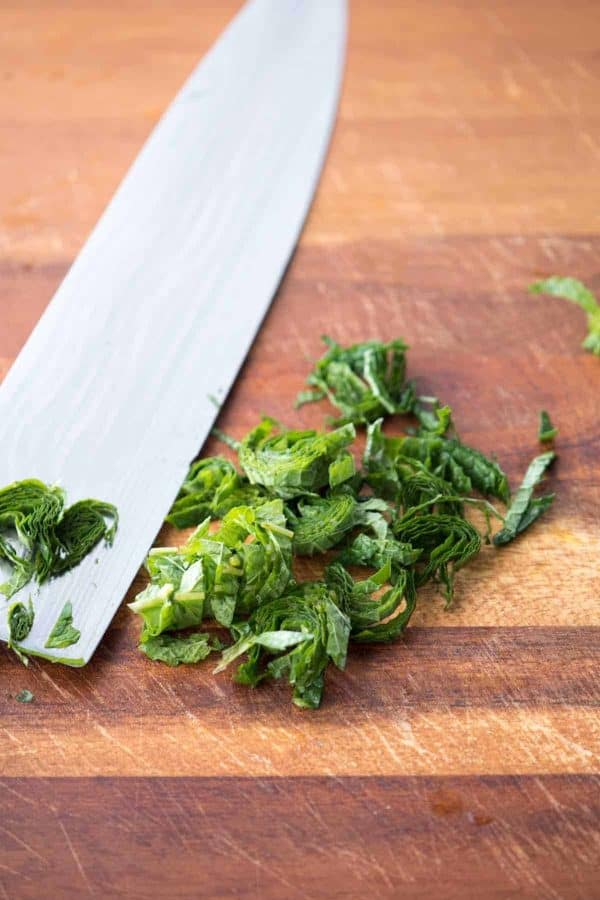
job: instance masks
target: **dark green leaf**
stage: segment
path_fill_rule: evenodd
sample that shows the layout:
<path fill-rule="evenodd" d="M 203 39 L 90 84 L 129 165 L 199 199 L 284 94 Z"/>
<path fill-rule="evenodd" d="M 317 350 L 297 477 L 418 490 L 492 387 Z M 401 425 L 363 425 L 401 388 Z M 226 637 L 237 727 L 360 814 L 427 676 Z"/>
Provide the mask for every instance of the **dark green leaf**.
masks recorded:
<path fill-rule="evenodd" d="M 193 462 L 177 498 L 166 520 L 180 529 L 200 524 L 206 517 L 221 518 L 230 510 L 237 506 L 253 506 L 265 501 L 264 493 L 257 485 L 252 485 L 236 471 L 235 467 L 227 460 L 222 457 L 213 457 Z"/>
<path fill-rule="evenodd" d="M 7 614 L 8 628 L 8 646 L 12 649 L 19 660 L 27 667 L 29 662 L 26 652 L 20 645 L 20 642 L 26 639 L 30 632 L 34 621 L 34 612 L 30 597 L 27 606 L 18 600 L 9 606 Z"/>
<path fill-rule="evenodd" d="M 392 537 L 380 538 L 361 533 L 354 540 L 350 546 L 344 549 L 338 560 L 345 565 L 364 566 L 380 569 L 389 561 L 391 565 L 392 579 L 401 569 L 412 566 L 420 556 L 422 551 L 414 548 L 409 544 L 399 542 Z"/>
<path fill-rule="evenodd" d="M 445 435 L 452 426 L 452 412 L 450 406 L 441 406 L 436 398 L 429 398 L 419 397 L 413 411 L 420 424 L 420 433 L 441 436 Z M 430 410 L 425 404 L 429 400 Z"/>
<path fill-rule="evenodd" d="M 338 545 L 347 534 L 359 525 L 363 525 L 382 535 L 386 534 L 388 526 L 384 514 L 388 512 L 387 503 L 377 498 L 357 499 L 350 490 L 341 490 L 323 497 L 315 496 L 301 499 L 297 505 L 296 511 L 288 507 L 287 516 L 294 533 L 293 550 L 300 556 L 310 556 Z"/>
<path fill-rule="evenodd" d="M 110 545 L 114 538 L 118 524 L 118 512 L 114 505 L 91 499 L 78 501 L 66 510 L 62 518 L 56 526 L 55 532 L 57 541 L 56 556 L 51 569 L 51 575 L 57 575 L 72 569 L 80 563 L 103 538 Z"/>
<path fill-rule="evenodd" d="M 329 349 L 316 364 L 307 382 L 316 390 L 303 392 L 298 395 L 296 406 L 326 397 L 342 412 L 338 423 L 366 424 L 383 415 L 411 412 L 416 399 L 413 383 L 405 381 L 405 354 L 408 346 L 400 339 L 385 343 L 378 341 L 368 341 L 344 348 L 329 338 L 323 338 Z"/>
<path fill-rule="evenodd" d="M 330 659 L 341 668 L 345 665 L 350 623 L 347 617 L 337 606 L 328 585 L 316 582 L 298 585 L 281 596 L 262 605 L 253 613 L 247 623 L 237 629 L 238 637 L 236 644 L 224 651 L 221 662 L 215 671 L 221 671 L 241 655 L 248 653 L 249 661 L 238 668 L 237 678 L 240 682 L 255 685 L 266 676 L 277 678 L 286 677 L 293 688 L 293 701 L 297 706 L 314 708 L 320 704 L 324 682 L 324 673 Z M 275 656 L 261 672 L 261 656 L 264 652 Z"/>
<path fill-rule="evenodd" d="M 538 435 L 539 441 L 543 443 L 552 441 L 558 432 L 557 428 L 553 426 L 549 415 L 547 411 L 541 409 L 539 419 L 539 433 Z"/>
<path fill-rule="evenodd" d="M 555 458 L 555 453 L 550 450 L 534 458 L 529 466 L 522 483 L 512 499 L 511 503 L 506 515 L 504 526 L 494 537 L 493 542 L 498 546 L 508 543 L 535 521 L 553 502 L 554 495 L 548 495 L 532 501 L 533 492 L 541 480 L 546 470 Z"/>
<path fill-rule="evenodd" d="M 464 444 L 456 438 L 447 439 L 443 437 L 429 434 L 388 439 L 382 432 L 382 421 L 378 421 L 369 426 L 364 461 L 367 480 L 374 490 L 392 499 L 401 499 L 403 475 L 402 466 L 416 461 L 420 472 L 429 472 L 448 483 L 455 494 L 467 496 L 474 488 L 485 496 L 494 496 L 507 502 L 509 494 L 507 478 L 496 462 L 478 451 Z"/>
<path fill-rule="evenodd" d="M 397 571 L 394 582 L 388 590 L 381 591 L 390 582 L 392 575 L 391 561 L 389 559 L 382 567 L 367 579 L 362 581 L 354 581 L 341 564 L 337 561 L 326 568 L 326 582 L 336 593 L 340 605 L 350 620 L 352 640 L 361 641 L 377 641 L 390 640 L 396 637 L 404 630 L 415 608 L 416 600 L 412 573 L 405 569 Z"/>
<path fill-rule="evenodd" d="M 393 526 L 394 533 L 399 541 L 411 544 L 416 549 L 422 550 L 422 554 L 417 564 L 416 585 L 421 585 L 433 578 L 437 579 L 444 585 L 447 604 L 452 603 L 454 588 L 454 573 L 473 558 L 479 552 L 481 545 L 480 535 L 469 521 L 457 515 L 424 513 L 413 509 L 398 519 Z"/>
<path fill-rule="evenodd" d="M 9 644 L 15 642 L 21 642 L 29 635 L 34 621 L 34 611 L 30 597 L 27 606 L 19 601 L 15 602 L 8 608 L 8 614 Z"/>
<path fill-rule="evenodd" d="M 0 592 L 10 597 L 34 577 L 40 583 L 77 565 L 102 538 L 112 543 L 117 526 L 117 510 L 113 505 L 95 500 L 82 500 L 65 510 L 65 493 L 61 488 L 48 486 L 35 479 L 28 479 L 8 485 L 0 491 L 0 559 L 6 560 L 11 568 L 10 579 L 0 587 Z"/>

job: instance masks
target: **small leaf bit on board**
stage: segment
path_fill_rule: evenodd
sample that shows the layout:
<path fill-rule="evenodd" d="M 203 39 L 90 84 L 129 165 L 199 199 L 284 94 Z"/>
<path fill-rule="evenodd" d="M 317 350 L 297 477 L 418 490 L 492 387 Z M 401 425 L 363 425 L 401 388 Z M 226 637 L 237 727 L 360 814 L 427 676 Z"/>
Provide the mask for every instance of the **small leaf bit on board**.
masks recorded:
<path fill-rule="evenodd" d="M 547 443 L 552 441 L 558 433 L 558 428 L 553 425 L 547 410 L 541 410 L 539 416 L 539 427 L 538 438 L 541 443 Z"/>
<path fill-rule="evenodd" d="M 27 704 L 32 702 L 36 699 L 34 695 L 29 689 L 23 689 L 15 695 L 15 700 L 21 703 Z"/>

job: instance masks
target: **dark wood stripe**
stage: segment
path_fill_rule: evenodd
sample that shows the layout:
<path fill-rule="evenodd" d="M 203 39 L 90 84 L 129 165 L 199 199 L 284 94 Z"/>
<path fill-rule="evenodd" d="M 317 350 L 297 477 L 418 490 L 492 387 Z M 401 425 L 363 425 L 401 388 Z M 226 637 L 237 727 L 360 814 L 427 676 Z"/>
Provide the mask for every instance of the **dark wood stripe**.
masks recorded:
<path fill-rule="evenodd" d="M 221 418 L 222 426 L 242 435 L 264 411 L 290 423 L 319 427 L 329 409 L 326 403 L 293 411 L 292 401 L 307 375 L 309 359 L 322 353 L 320 334 L 327 333 L 344 342 L 401 334 L 410 342 L 409 371 L 425 392 L 437 394 L 452 405 L 461 435 L 487 452 L 495 452 L 513 480 L 518 480 L 535 449 L 539 407 L 548 406 L 561 432 L 556 446 L 561 456 L 548 484 L 559 493 L 560 511 L 551 513 L 551 519 L 567 512 L 586 523 L 598 524 L 600 484 L 596 462 L 600 446 L 597 361 L 579 347 L 586 328 L 583 314 L 559 299 L 529 296 L 525 288 L 534 277 L 553 272 L 574 272 L 593 286 L 600 286 L 598 271 L 599 236 L 515 235 L 418 237 L 409 235 L 393 240 L 372 239 L 338 245 L 305 244 L 301 245 Z M 0 373 L 19 350 L 69 266 L 66 259 L 39 264 L 0 260 L 0 304 L 4 326 L 0 335 Z M 310 327 L 306 326 L 306 309 L 310 309 Z"/>
<path fill-rule="evenodd" d="M 43 896 L 70 899 L 94 893 L 104 897 L 175 898 L 253 897 L 269 898 L 396 897 L 450 900 L 468 898 L 565 898 L 582 900 L 597 896 L 598 828 L 600 824 L 600 780 L 594 776 L 547 777 L 212 779 L 193 778 L 5 779 L 0 794 L 0 895 L 21 900 Z"/>
<path fill-rule="evenodd" d="M 322 716 L 360 721 L 366 711 L 386 717 L 400 710 L 440 710 L 470 708 L 509 709 L 541 707 L 594 707 L 600 705 L 600 684 L 597 677 L 597 663 L 600 653 L 600 628 L 411 628 L 405 640 L 391 645 L 352 647 L 346 672 L 329 669 Z M 166 717 L 182 715 L 182 711 L 202 711 L 209 723 L 214 715 L 220 720 L 226 708 L 228 720 L 260 720 L 262 715 L 286 719 L 289 714 L 289 690 L 286 685 L 270 684 L 251 692 L 232 683 L 227 673 L 213 677 L 210 663 L 174 669 L 147 660 L 136 649 L 137 626 L 123 612 L 105 640 L 92 663 L 83 670 L 58 669 L 34 660 L 27 671 L 11 657 L 4 646 L 0 651 L 4 690 L 0 694 L 0 718 L 4 723 L 21 721 L 29 727 L 74 722 L 100 713 L 116 722 L 152 715 Z M 14 699 L 14 693 L 22 688 L 33 690 L 37 700 L 25 710 Z"/>

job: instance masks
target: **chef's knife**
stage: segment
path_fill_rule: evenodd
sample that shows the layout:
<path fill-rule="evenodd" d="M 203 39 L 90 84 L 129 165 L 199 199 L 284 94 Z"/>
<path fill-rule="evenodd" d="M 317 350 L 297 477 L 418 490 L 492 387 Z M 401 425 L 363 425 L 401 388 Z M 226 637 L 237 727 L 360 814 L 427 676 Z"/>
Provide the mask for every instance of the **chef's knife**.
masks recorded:
<path fill-rule="evenodd" d="M 70 503 L 91 495 L 117 504 L 121 522 L 112 548 L 99 548 L 74 570 L 34 591 L 35 623 L 24 648 L 75 666 L 89 661 L 170 508 L 190 462 L 209 433 L 217 412 L 208 395 L 226 396 L 277 287 L 300 232 L 321 169 L 335 115 L 343 65 L 345 38 L 345 0 L 255 0 L 246 4 L 188 80 L 152 133 L 0 387 L 0 486 L 30 476 L 65 487 Z M 82 630 L 78 644 L 56 652 L 43 647 L 66 600 L 72 603 L 75 626 Z M 0 637 L 7 638 L 5 607 L 0 600 Z"/>

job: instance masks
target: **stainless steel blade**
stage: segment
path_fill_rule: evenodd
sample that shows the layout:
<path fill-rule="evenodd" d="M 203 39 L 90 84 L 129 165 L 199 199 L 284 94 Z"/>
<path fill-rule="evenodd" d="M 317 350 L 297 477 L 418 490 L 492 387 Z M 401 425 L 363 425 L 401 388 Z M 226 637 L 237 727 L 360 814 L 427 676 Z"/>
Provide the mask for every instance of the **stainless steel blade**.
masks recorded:
<path fill-rule="evenodd" d="M 177 492 L 189 464 L 210 431 L 216 412 L 208 394 L 227 395 L 293 250 L 317 181 L 335 116 L 345 47 L 345 0 L 256 0 L 246 5 L 185 84 L 143 148 L 0 388 L 0 485 L 29 476 L 64 485 L 70 502 L 90 495 L 116 503 L 122 518 L 114 547 L 96 551 L 75 570 L 47 584 L 34 597 L 36 619 L 25 648 L 78 666 L 88 661 L 118 607 Z M 43 649 L 49 633 L 66 600 L 73 603 L 74 623 L 83 632 L 77 645 L 56 652 Z M 7 638 L 3 603 L 0 599 L 0 637 Z"/>

